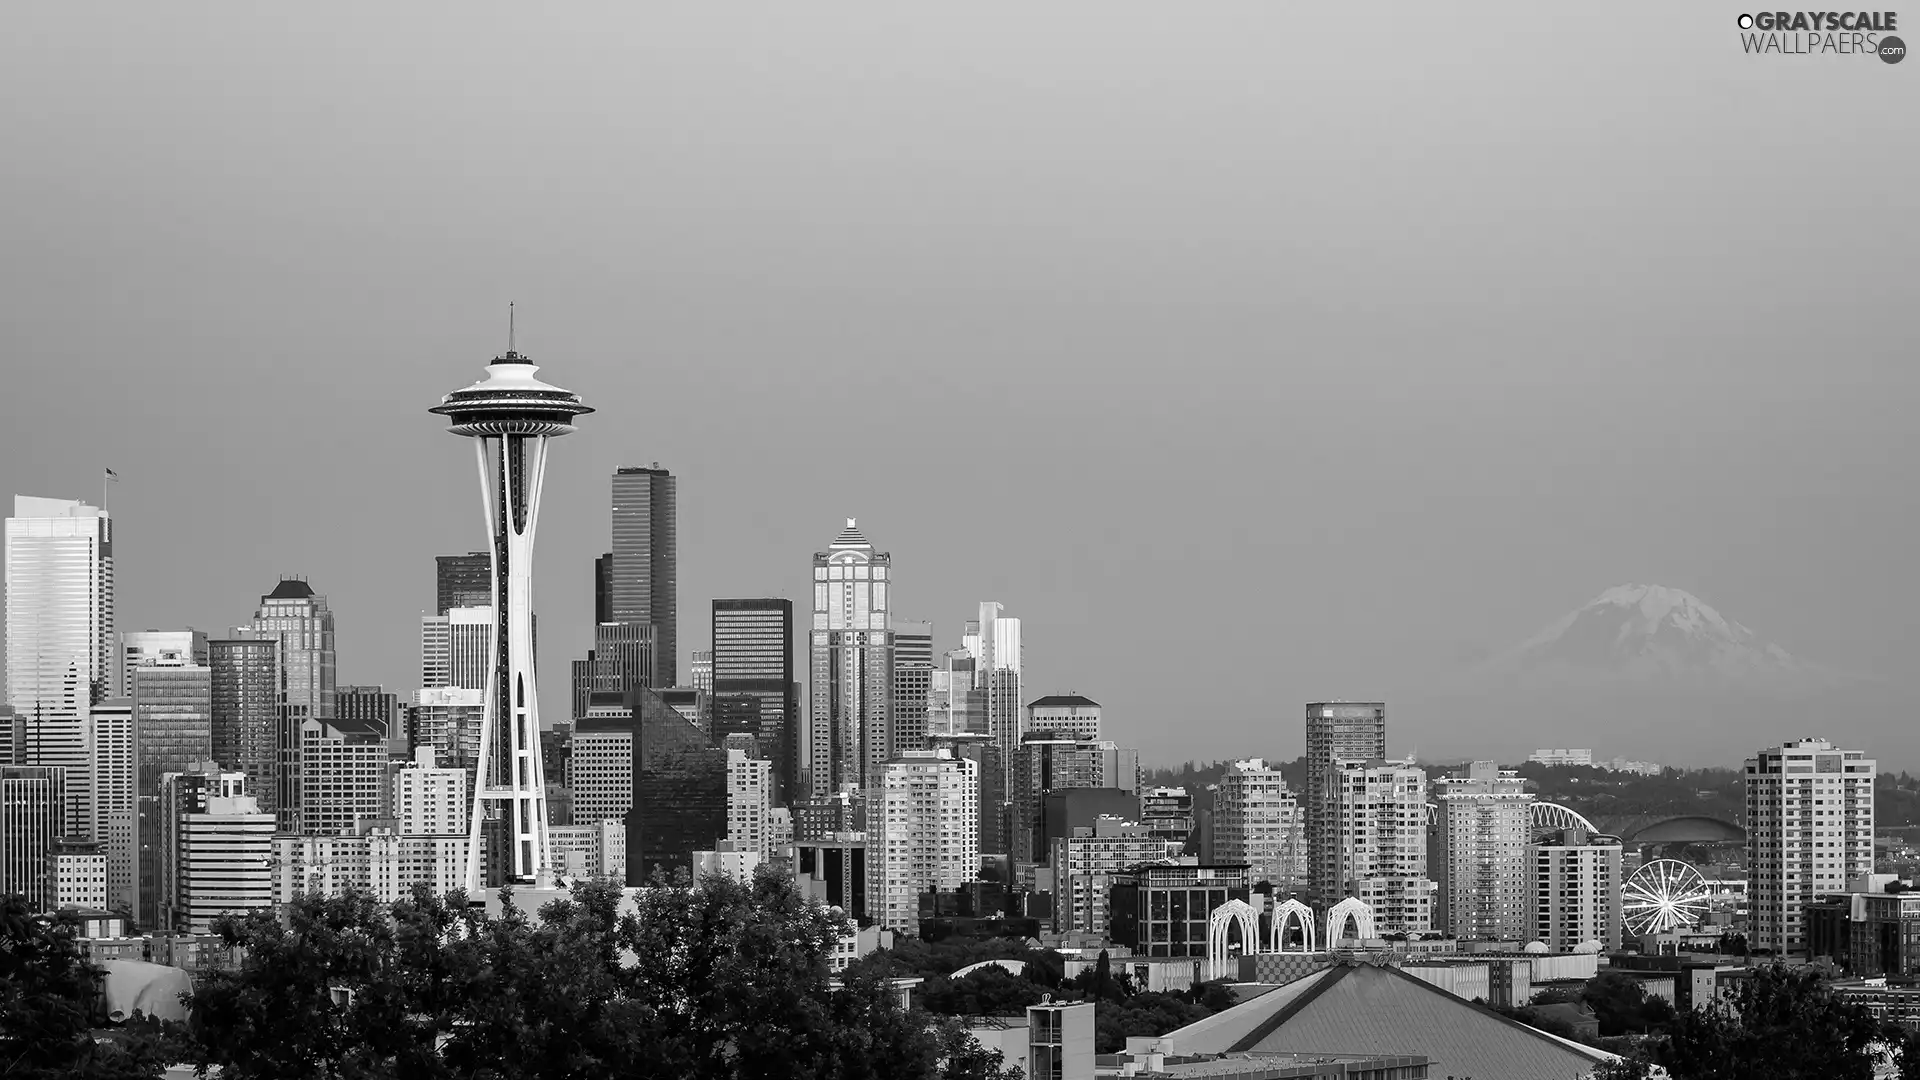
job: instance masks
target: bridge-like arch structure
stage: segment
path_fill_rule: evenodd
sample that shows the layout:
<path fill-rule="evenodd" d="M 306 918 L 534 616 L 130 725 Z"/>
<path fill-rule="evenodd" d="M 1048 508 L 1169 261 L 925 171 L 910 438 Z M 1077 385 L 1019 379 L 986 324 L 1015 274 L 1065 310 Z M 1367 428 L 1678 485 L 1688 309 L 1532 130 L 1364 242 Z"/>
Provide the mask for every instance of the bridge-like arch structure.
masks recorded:
<path fill-rule="evenodd" d="M 1258 951 L 1258 913 L 1245 901 L 1232 899 L 1214 910 L 1209 919 L 1207 962 L 1207 980 L 1223 978 L 1236 973 L 1227 970 L 1231 959 L 1229 952 L 1231 929 L 1237 925 L 1241 931 L 1241 948 L 1244 953 L 1252 954 Z"/>
<path fill-rule="evenodd" d="M 1534 831 L 1578 829 L 1591 833 L 1601 832 L 1587 818 L 1572 809 L 1558 804 L 1543 802 L 1533 802 L 1530 807 L 1531 825 Z"/>
<path fill-rule="evenodd" d="M 1327 912 L 1324 942 L 1329 950 L 1336 948 L 1342 939 L 1342 932 L 1350 923 L 1353 928 L 1353 937 L 1363 941 L 1376 937 L 1374 914 L 1367 904 L 1355 897 L 1350 897 L 1332 906 Z"/>
<path fill-rule="evenodd" d="M 990 967 L 998 967 L 1016 976 L 1025 975 L 1028 962 L 1004 958 L 997 958 L 983 961 L 964 967 L 953 972 L 949 978 L 960 979 Z"/>
<path fill-rule="evenodd" d="M 1314 914 L 1309 906 L 1297 899 L 1289 899 L 1272 909 L 1269 931 L 1269 947 L 1267 951 L 1273 953 L 1286 953 L 1285 940 L 1289 924 L 1296 919 L 1301 929 L 1301 953 L 1310 954 L 1316 952 L 1316 940 Z"/>

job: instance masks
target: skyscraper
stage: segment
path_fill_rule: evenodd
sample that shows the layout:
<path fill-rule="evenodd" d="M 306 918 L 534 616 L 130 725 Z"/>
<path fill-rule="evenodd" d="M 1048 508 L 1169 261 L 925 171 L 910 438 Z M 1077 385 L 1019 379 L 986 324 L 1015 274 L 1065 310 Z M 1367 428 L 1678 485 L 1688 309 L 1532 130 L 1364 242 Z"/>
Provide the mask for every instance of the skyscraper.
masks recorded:
<path fill-rule="evenodd" d="M 1371 907 L 1380 932 L 1425 933 L 1431 929 L 1434 884 L 1427 876 L 1427 785 L 1425 772 L 1417 767 L 1376 758 L 1369 761 L 1341 760 L 1336 763 L 1336 796 L 1329 815 L 1336 824 L 1334 842 L 1335 893 L 1356 897 Z"/>
<path fill-rule="evenodd" d="M 651 626 L 652 655 L 647 685 L 658 687 L 677 686 L 677 564 L 676 479 L 656 462 L 652 467 L 621 467 L 612 476 L 612 550 L 608 555 L 606 572 L 611 622 Z"/>
<path fill-rule="evenodd" d="M 1553 953 L 1568 953 L 1587 941 L 1597 941 L 1608 954 L 1621 948 L 1622 922 L 1621 900 L 1622 846 L 1617 838 L 1594 835 L 1578 829 L 1558 830 L 1533 838 L 1528 846 L 1530 909 L 1531 918 L 1525 939 L 1544 942 Z"/>
<path fill-rule="evenodd" d="M 195 664 L 208 664 L 209 645 L 208 634 L 194 630 L 161 631 L 151 630 L 119 634 L 120 646 L 116 659 L 118 675 L 112 682 L 111 697 L 132 697 L 132 671 L 145 663 L 166 657 L 186 656 Z"/>
<path fill-rule="evenodd" d="M 891 743 L 897 751 L 928 749 L 929 698 L 931 693 L 933 670 L 933 626 L 932 622 L 894 621 L 891 625 L 894 644 L 894 664 Z"/>
<path fill-rule="evenodd" d="M 362 821 L 391 816 L 391 789 L 386 764 L 389 756 L 384 736 L 367 729 L 342 730 L 319 720 L 310 720 L 304 725 L 301 764 L 301 834 L 326 835 L 353 831 Z"/>
<path fill-rule="evenodd" d="M 15 496 L 14 514 L 5 521 L 6 561 L 7 701 L 28 726 L 28 745 L 34 724 L 56 720 L 79 722 L 93 702 L 108 696 L 113 665 L 114 623 L 114 581 L 111 519 L 104 509 L 77 501 Z"/>
<path fill-rule="evenodd" d="M 996 740 L 1008 771 L 1009 791 L 1016 750 L 1024 733 L 1022 709 L 1023 649 L 1020 619 L 1003 616 L 1003 606 L 996 602 L 982 602 L 979 607 L 979 620 L 968 622 L 961 642 L 976 660 L 976 688 L 985 693 L 986 729 Z"/>
<path fill-rule="evenodd" d="M 751 699 L 756 716 L 754 731 L 760 750 L 774 762 L 774 799 L 777 805 L 787 803 L 798 791 L 799 688 L 794 676 L 793 645 L 793 602 L 785 598 L 716 598 L 712 603 L 712 689 L 715 720 L 733 719 L 733 709 L 745 710 L 739 699 Z"/>
<path fill-rule="evenodd" d="M 138 845 L 137 918 L 142 926 L 160 926 L 162 898 L 162 864 L 166 856 L 162 842 L 165 810 L 163 789 L 167 775 L 203 767 L 212 757 L 212 694 L 211 669 L 177 656 L 147 662 L 133 671 L 132 713 L 136 760 L 137 814 L 135 837 Z"/>
<path fill-rule="evenodd" d="M 530 879 L 548 869 L 545 791 L 541 765 L 532 633 L 532 554 L 548 440 L 574 431 L 573 418 L 592 411 L 576 395 L 535 379 L 536 366 L 511 348 L 486 368 L 486 380 L 448 394 L 431 412 L 449 417 L 451 433 L 474 439 L 490 539 L 491 605 L 495 622 L 489 684 L 486 688 L 466 873 L 469 893 L 478 895 L 487 810 L 496 811 L 507 840 L 512 878 Z"/>
<path fill-rule="evenodd" d="M 275 793 L 271 800 L 280 830 L 298 832 L 302 727 L 307 719 L 332 720 L 336 711 L 336 661 L 333 618 L 325 597 L 316 593 L 304 579 L 283 579 L 271 592 L 262 596 L 251 627 L 256 636 L 276 642 L 275 666 L 279 684 L 279 717 L 276 734 Z"/>
<path fill-rule="evenodd" d="M 492 604 L 491 557 L 490 552 L 481 551 L 460 555 L 436 556 L 436 613 L 443 616 L 456 607 L 480 607 Z"/>
<path fill-rule="evenodd" d="M 1525 781 L 1512 770 L 1501 770 L 1495 761 L 1472 762 L 1464 772 L 1433 784 L 1437 813 L 1429 871 L 1438 883 L 1434 916 L 1436 929 L 1462 940 L 1521 941 L 1531 927 L 1533 903 L 1529 888 L 1528 844 L 1531 837 L 1533 795 L 1525 790 Z"/>
<path fill-rule="evenodd" d="M 49 856 L 63 832 L 64 805 L 68 802 L 64 788 L 65 769 L 53 766 L 8 766 L 0 766 L 0 895 L 23 892 L 38 907 L 46 905 L 53 886 L 48 872 Z"/>
<path fill-rule="evenodd" d="M 161 801 L 156 917 L 148 925 L 203 934 L 211 932 L 214 923 L 221 915 L 265 909 L 273 903 L 272 847 L 275 828 L 273 815 L 260 811 L 254 799 L 245 794 L 245 774 L 221 771 L 209 760 L 184 771 L 166 774 Z"/>
<path fill-rule="evenodd" d="M 94 705 L 89 716 L 88 753 L 94 820 L 92 838 L 102 844 L 107 866 L 107 906 L 130 915 L 137 909 L 138 811 L 138 789 L 132 701 L 127 698 L 112 698 Z"/>
<path fill-rule="evenodd" d="M 1082 695 L 1069 693 L 1044 696 L 1027 704 L 1026 733 L 1049 732 L 1086 741 L 1101 739 L 1102 708 L 1098 703 Z"/>
<path fill-rule="evenodd" d="M 1384 758 L 1386 751 L 1386 711 L 1384 703 L 1319 702 L 1306 705 L 1306 822 L 1309 864 L 1309 892 L 1312 902 L 1323 908 L 1344 898 L 1339 845 L 1339 827 L 1334 812 L 1340 798 L 1340 760 L 1369 761 Z"/>
<path fill-rule="evenodd" d="M 891 555 L 877 552 L 850 517 L 827 551 L 813 555 L 814 599 L 810 649 L 810 702 L 808 736 L 807 786 L 813 797 L 821 798 L 842 790 L 864 790 L 890 757 L 893 646 L 888 623 Z"/>
<path fill-rule="evenodd" d="M 1860 751 L 1842 749 L 1825 740 L 1807 738 L 1764 749 L 1745 763 L 1748 822 L 1747 835 L 1749 942 L 1755 948 L 1771 949 L 1777 954 L 1804 954 L 1806 947 L 1805 905 L 1824 893 L 1844 892 L 1849 878 L 1874 872 L 1874 781 L 1878 763 Z"/>
<path fill-rule="evenodd" d="M 867 896 L 870 909 L 879 926 L 911 935 L 919 933 L 919 893 L 930 890 L 950 891 L 975 878 L 979 867 L 979 848 L 974 809 L 978 804 L 978 765 L 970 760 L 952 757 L 947 750 L 909 751 L 879 766 L 867 794 L 869 851 Z"/>
<path fill-rule="evenodd" d="M 344 732 L 363 732 L 386 740 L 396 736 L 404 737 L 404 730 L 397 730 L 398 703 L 397 695 L 387 692 L 379 685 L 349 685 L 338 687 L 336 697 L 336 715 L 331 726 Z"/>
<path fill-rule="evenodd" d="M 225 769 L 245 773 L 249 790 L 256 793 L 257 806 L 264 812 L 277 814 L 279 797 L 277 774 L 280 718 L 279 639 L 263 635 L 209 641 L 209 661 L 212 704 L 212 758 Z"/>

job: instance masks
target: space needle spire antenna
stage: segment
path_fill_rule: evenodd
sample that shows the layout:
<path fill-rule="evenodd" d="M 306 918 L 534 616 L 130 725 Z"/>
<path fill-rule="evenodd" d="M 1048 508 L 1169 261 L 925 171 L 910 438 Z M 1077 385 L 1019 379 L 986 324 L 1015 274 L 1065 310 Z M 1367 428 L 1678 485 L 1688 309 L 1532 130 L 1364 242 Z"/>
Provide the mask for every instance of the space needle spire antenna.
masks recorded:
<path fill-rule="evenodd" d="M 553 869 L 539 740 L 538 699 L 532 660 L 532 556 L 548 440 L 574 432 L 573 418 L 593 411 L 575 394 L 535 379 L 537 367 L 513 348 L 513 310 L 510 303 L 509 350 L 487 366 L 484 380 L 447 394 L 430 412 L 450 418 L 450 433 L 472 439 L 476 449 L 485 526 L 490 544 L 492 626 L 464 881 L 470 900 L 482 897 L 481 864 L 486 822 L 494 821 L 508 840 L 511 881 L 530 884 L 551 876 Z"/>

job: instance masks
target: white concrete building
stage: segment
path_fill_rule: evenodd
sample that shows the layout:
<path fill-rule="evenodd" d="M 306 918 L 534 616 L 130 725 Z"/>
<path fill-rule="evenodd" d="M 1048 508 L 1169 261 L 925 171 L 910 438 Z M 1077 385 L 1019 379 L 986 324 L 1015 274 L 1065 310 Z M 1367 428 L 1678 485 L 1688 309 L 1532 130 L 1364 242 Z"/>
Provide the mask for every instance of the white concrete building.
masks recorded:
<path fill-rule="evenodd" d="M 1427 776 L 1418 766 L 1375 760 L 1338 760 L 1334 776 L 1334 882 L 1346 896 L 1355 897 L 1372 907 L 1378 932 L 1424 933 L 1431 931 L 1434 884 L 1427 876 Z"/>
<path fill-rule="evenodd" d="M 870 912 L 879 926 L 911 935 L 918 935 L 919 894 L 927 889 L 952 890 L 977 876 L 979 860 L 979 764 L 943 750 L 906 752 L 886 762 L 867 794 L 868 836 L 867 895 Z"/>
<path fill-rule="evenodd" d="M 768 818 L 771 806 L 773 780 L 771 761 L 753 757 L 739 749 L 727 749 L 727 791 L 728 839 L 740 848 L 757 852 L 761 858 L 770 857 L 774 849 L 770 845 Z"/>
<path fill-rule="evenodd" d="M 1877 762 L 1860 751 L 1842 749 L 1825 740 L 1806 738 L 1766 749 L 1744 763 L 1748 809 L 1749 945 L 1788 954 L 1804 954 L 1806 942 L 1803 908 L 1821 894 L 1842 892 L 1849 879 L 1873 872 L 1874 786 Z"/>
<path fill-rule="evenodd" d="M 466 769 L 439 767 L 437 750 L 431 744 L 416 747 L 413 760 L 395 773 L 392 782 L 392 814 L 402 835 L 466 834 L 471 803 Z"/>
<path fill-rule="evenodd" d="M 1054 931 L 1061 933 L 1107 934 L 1109 927 L 1109 896 L 1114 875 L 1144 864 L 1179 856 L 1184 842 L 1159 838 L 1148 825 L 1101 814 L 1091 826 L 1075 826 L 1069 835 L 1052 839 L 1049 856 L 1054 904 Z"/>
<path fill-rule="evenodd" d="M 1269 767 L 1264 759 L 1255 758 L 1232 762 L 1225 770 L 1216 795 L 1213 822 L 1214 859 L 1219 862 L 1250 865 L 1255 881 L 1270 882 L 1278 894 L 1291 894 L 1306 888 L 1307 857 L 1304 808 L 1286 783 L 1279 767 Z"/>
<path fill-rule="evenodd" d="M 1528 852 L 1534 798 L 1516 771 L 1500 769 L 1494 761 L 1475 761 L 1461 774 L 1435 781 L 1432 787 L 1438 814 L 1433 833 L 1433 864 L 1427 869 L 1438 885 L 1434 916 L 1434 928 L 1459 940 L 1516 941 L 1528 933 L 1533 909 Z"/>
<path fill-rule="evenodd" d="M 1611 838 L 1602 839 L 1579 829 L 1567 829 L 1554 836 L 1546 836 L 1528 846 L 1529 888 L 1532 898 L 1527 940 L 1544 942 L 1554 953 L 1565 953 L 1588 941 L 1599 941 L 1604 951 L 1617 950 L 1621 945 L 1622 845 Z"/>

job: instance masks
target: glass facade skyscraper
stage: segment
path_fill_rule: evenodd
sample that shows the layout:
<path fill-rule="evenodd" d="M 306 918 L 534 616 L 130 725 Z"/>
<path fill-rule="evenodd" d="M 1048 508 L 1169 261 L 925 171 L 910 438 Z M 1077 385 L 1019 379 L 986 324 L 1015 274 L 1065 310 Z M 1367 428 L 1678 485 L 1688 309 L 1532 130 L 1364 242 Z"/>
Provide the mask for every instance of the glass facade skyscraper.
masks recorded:
<path fill-rule="evenodd" d="M 5 520 L 6 562 L 7 701 L 30 729 L 35 723 L 51 720 L 80 721 L 94 702 L 110 695 L 114 638 L 114 581 L 111 519 L 105 510 L 79 501 L 16 496 L 13 516 Z"/>
<path fill-rule="evenodd" d="M 606 558 L 606 604 L 610 622 L 652 626 L 652 656 L 645 685 L 664 687 L 677 686 L 677 543 L 676 478 L 656 463 L 651 467 L 621 467 L 612 476 L 612 550 Z"/>
<path fill-rule="evenodd" d="M 192 771 L 212 759 L 212 691 L 210 667 L 183 661 L 169 662 L 163 660 L 143 665 L 133 672 L 133 722 L 136 746 L 138 814 L 136 833 L 138 848 L 138 920 L 144 927 L 158 926 L 160 895 L 162 814 L 161 795 L 166 774 Z"/>
<path fill-rule="evenodd" d="M 280 716 L 277 730 L 274 810 L 280 831 L 295 832 L 299 829 L 300 759 L 303 723 L 308 719 L 330 720 L 335 716 L 336 662 L 333 618 L 324 596 L 319 595 L 304 581 L 287 578 L 262 598 L 251 627 L 257 635 L 275 641 Z"/>
<path fill-rule="evenodd" d="M 1324 907 L 1345 898 L 1340 824 L 1337 812 L 1342 797 L 1340 761 L 1372 761 L 1384 758 L 1386 751 L 1386 711 L 1384 703 L 1317 702 L 1306 705 L 1306 820 L 1309 866 L 1309 892 L 1313 902 Z"/>
<path fill-rule="evenodd" d="M 891 554 L 877 553 L 851 517 L 828 549 L 813 556 L 814 598 L 810 645 L 810 699 L 806 787 L 813 798 L 823 798 L 843 790 L 864 790 L 880 778 L 881 767 L 890 759 L 891 715 L 893 680 L 892 636 L 888 619 L 891 578 Z"/>
<path fill-rule="evenodd" d="M 798 686 L 793 674 L 793 602 L 783 598 L 731 598 L 712 601 L 712 678 L 713 716 L 731 721 L 746 722 L 748 707 L 742 699 L 751 700 L 753 731 L 760 752 L 774 761 L 775 804 L 785 804 L 797 790 L 799 770 L 797 758 Z"/>
<path fill-rule="evenodd" d="M 249 637 L 217 640 L 208 643 L 212 712 L 211 738 L 213 759 L 226 769 L 246 773 L 249 788 L 258 793 L 261 811 L 276 813 L 278 790 L 275 781 L 280 710 L 278 663 L 279 642 L 271 638 Z"/>
<path fill-rule="evenodd" d="M 483 607 L 492 604 L 492 573 L 490 552 L 481 551 L 460 555 L 436 556 L 436 613 L 443 616 L 455 607 Z"/>

